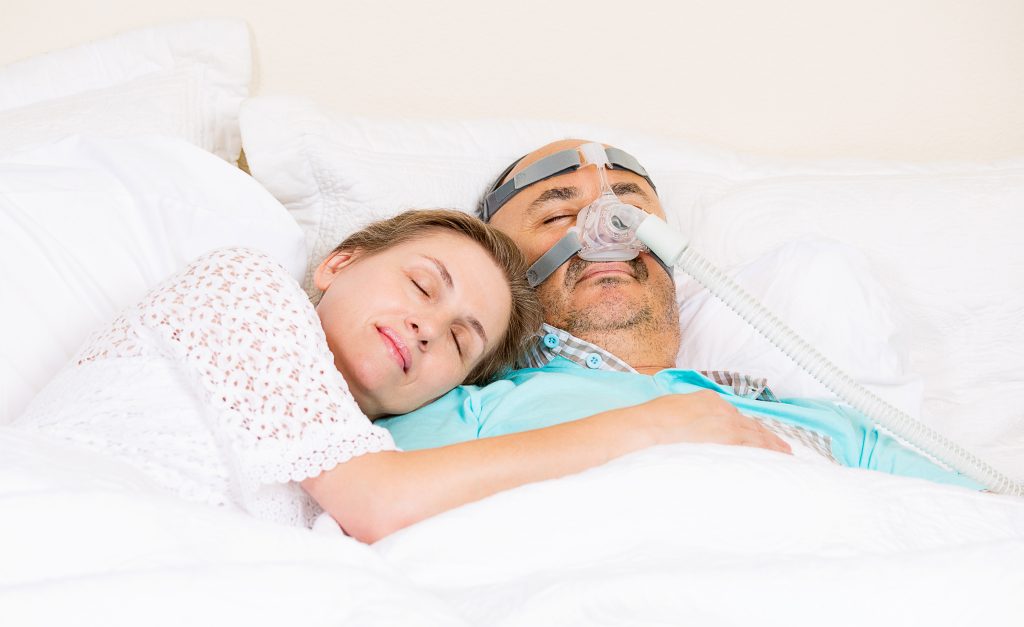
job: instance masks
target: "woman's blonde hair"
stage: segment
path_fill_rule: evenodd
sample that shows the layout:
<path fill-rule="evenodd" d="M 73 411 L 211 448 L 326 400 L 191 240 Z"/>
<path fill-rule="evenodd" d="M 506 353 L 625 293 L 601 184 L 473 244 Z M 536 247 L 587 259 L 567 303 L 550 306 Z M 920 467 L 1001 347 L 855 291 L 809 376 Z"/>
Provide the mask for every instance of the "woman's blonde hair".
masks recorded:
<path fill-rule="evenodd" d="M 439 230 L 447 230 L 463 235 L 483 248 L 503 272 L 510 292 L 512 305 L 507 328 L 493 349 L 470 371 L 464 383 L 482 385 L 494 380 L 513 364 L 525 348 L 527 340 L 538 330 L 543 319 L 541 305 L 534 291 L 528 284 L 526 278 L 527 264 L 516 244 L 506 235 L 468 214 L 454 210 L 432 209 L 407 211 L 394 217 L 373 223 L 349 236 L 335 248 L 334 252 L 357 252 L 368 255 L 379 253 L 399 244 L 423 237 Z"/>

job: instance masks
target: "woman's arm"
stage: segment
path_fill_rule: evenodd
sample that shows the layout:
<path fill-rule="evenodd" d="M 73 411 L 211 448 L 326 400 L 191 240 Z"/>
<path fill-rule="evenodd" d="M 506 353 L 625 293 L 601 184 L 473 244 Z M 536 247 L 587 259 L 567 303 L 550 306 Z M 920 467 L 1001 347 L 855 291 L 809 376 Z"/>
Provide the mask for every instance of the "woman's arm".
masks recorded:
<path fill-rule="evenodd" d="M 516 486 L 575 473 L 649 446 L 679 442 L 697 442 L 744 445 L 789 452 L 789 446 L 754 420 L 744 417 L 714 392 L 704 391 L 690 394 L 664 396 L 639 405 L 604 412 L 588 418 L 531 431 L 471 441 L 434 449 L 405 452 L 392 451 L 361 455 L 301 483 L 304 489 L 352 536 L 369 544 L 409 525 L 439 513 Z"/>

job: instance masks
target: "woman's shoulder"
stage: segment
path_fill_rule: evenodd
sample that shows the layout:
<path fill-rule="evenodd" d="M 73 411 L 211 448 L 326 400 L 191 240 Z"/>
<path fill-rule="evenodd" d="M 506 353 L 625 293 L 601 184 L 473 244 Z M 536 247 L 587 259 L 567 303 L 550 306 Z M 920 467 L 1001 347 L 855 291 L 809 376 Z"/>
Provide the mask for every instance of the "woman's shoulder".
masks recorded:
<path fill-rule="evenodd" d="M 264 251 L 247 247 L 225 247 L 212 250 L 195 259 L 176 277 L 219 277 L 236 281 L 240 287 L 259 289 L 267 279 L 272 279 L 290 287 L 298 287 L 298 283 L 293 279 L 285 268 Z M 246 285 L 250 280 L 254 285 Z"/>
<path fill-rule="evenodd" d="M 125 310 L 106 328 L 93 334 L 80 349 L 74 360 L 79 364 L 107 357 L 130 357 L 152 352 L 153 342 L 161 337 L 177 340 L 204 330 L 221 327 L 238 337 L 248 332 L 265 332 L 271 327 L 310 326 L 316 314 L 306 294 L 285 268 L 264 251 L 243 247 L 227 247 L 208 251 L 153 288 L 139 301 Z M 144 329 L 163 331 L 155 336 Z"/>
<path fill-rule="evenodd" d="M 313 309 L 308 297 L 284 267 L 263 251 L 241 247 L 218 248 L 202 255 L 150 293 L 141 303 L 143 311 L 172 307 L 188 309 L 209 308 L 217 311 L 241 313 L 255 310 L 265 314 L 289 312 L 306 315 Z"/>
<path fill-rule="evenodd" d="M 198 257 L 193 263 L 210 262 L 221 264 L 225 266 L 231 266 L 240 267 L 252 265 L 259 266 L 265 266 L 269 269 L 287 273 L 284 268 L 267 253 L 256 248 L 241 246 L 229 246 L 214 249 Z"/>

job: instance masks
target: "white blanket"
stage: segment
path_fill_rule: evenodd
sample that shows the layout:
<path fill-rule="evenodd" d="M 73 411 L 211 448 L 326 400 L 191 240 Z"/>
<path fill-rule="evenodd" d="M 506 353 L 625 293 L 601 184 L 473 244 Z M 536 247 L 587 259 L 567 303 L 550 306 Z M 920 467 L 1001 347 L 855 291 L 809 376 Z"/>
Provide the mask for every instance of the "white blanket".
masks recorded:
<path fill-rule="evenodd" d="M 271 525 L 236 513 L 180 502 L 160 495 L 125 468 L 11 431 L 0 431 L 0 623 L 23 625 L 81 624 L 318 625 L 616 625 L 825 624 L 1018 625 L 1024 609 L 1024 501 L 869 472 L 814 464 L 769 452 L 733 447 L 681 445 L 648 450 L 571 477 L 525 486 L 429 519 L 367 548 L 346 537 Z"/>
<path fill-rule="evenodd" d="M 760 450 L 713 446 L 674 446 L 647 451 L 566 479 L 528 486 L 437 517 L 382 541 L 375 548 L 417 583 L 448 598 L 479 625 L 866 624 L 1019 624 L 1024 605 L 1020 592 L 1024 579 L 1024 501 L 871 472 L 819 465 Z"/>
<path fill-rule="evenodd" d="M 0 440 L 0 624 L 5 626 L 102 625 L 246 625 L 250 627 L 277 625 L 464 625 L 450 608 L 414 586 L 368 547 L 341 535 L 319 535 L 303 529 L 262 522 L 247 515 L 183 501 L 160 494 L 133 468 L 1 427 Z"/>

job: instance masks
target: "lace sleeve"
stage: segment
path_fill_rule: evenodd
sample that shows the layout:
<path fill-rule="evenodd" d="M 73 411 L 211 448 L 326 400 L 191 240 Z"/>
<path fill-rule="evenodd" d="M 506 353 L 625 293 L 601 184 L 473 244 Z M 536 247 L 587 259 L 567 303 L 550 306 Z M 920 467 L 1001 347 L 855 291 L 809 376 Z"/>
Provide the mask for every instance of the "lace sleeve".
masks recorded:
<path fill-rule="evenodd" d="M 244 493 L 266 484 L 300 481 L 363 453 L 395 448 L 388 431 L 373 425 L 360 411 L 335 365 L 316 313 L 303 291 L 279 265 L 263 254 L 249 249 L 220 249 L 198 259 L 178 275 L 148 295 L 137 312 L 139 335 L 165 350 L 183 366 L 205 397 L 211 429 L 239 474 Z"/>

